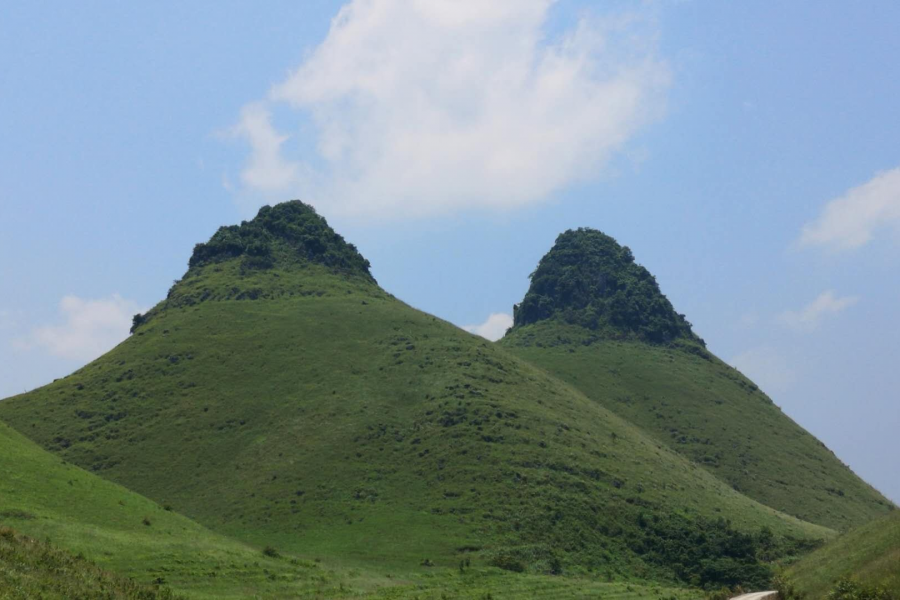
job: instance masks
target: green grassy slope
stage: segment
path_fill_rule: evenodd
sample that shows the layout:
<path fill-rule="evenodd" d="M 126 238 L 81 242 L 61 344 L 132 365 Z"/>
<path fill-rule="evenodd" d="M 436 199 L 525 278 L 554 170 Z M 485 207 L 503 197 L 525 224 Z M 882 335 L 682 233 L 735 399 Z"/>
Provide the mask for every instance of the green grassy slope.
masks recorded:
<path fill-rule="evenodd" d="M 517 325 L 502 339 L 499 345 L 574 386 L 590 398 L 649 433 L 667 447 L 691 459 L 744 494 L 778 510 L 832 528 L 845 530 L 885 513 L 892 503 L 859 478 L 817 439 L 791 420 L 751 381 L 707 351 L 660 292 L 651 275 L 633 262 L 630 251 L 594 230 L 563 233 L 532 277 L 532 286 L 517 313 Z M 544 311 L 536 316 L 525 311 L 528 307 L 540 304 Z"/>
<path fill-rule="evenodd" d="M 350 568 L 376 564 L 384 571 L 416 570 L 424 559 L 452 569 L 464 558 L 514 569 L 689 579 L 697 583 L 732 578 L 731 561 L 754 563 L 751 541 L 736 530 L 758 534 L 764 526 L 780 537 L 823 538 L 830 532 L 755 503 L 590 399 L 483 340 L 409 307 L 383 292 L 355 261 L 292 260 L 283 236 L 270 241 L 268 229 L 252 233 L 273 247 L 253 253 L 276 257 L 262 269 L 249 265 L 244 232 L 231 229 L 200 255 L 219 258 L 194 263 L 186 277 L 139 323 L 135 334 L 108 354 L 66 378 L 38 390 L 0 403 L 0 417 L 62 457 L 178 510 L 211 528 L 255 544 L 332 560 Z M 702 533 L 711 550 L 741 547 L 718 562 L 688 553 Z M 323 245 L 310 220 L 297 227 L 275 215 L 277 226 L 303 232 L 303 248 Z"/>
<path fill-rule="evenodd" d="M 175 596 L 191 598 L 300 597 L 335 598 L 486 598 L 581 598 L 599 594 L 606 598 L 652 599 L 674 596 L 685 599 L 702 597 L 697 591 L 627 583 L 609 583 L 583 578 L 513 574 L 494 568 L 469 567 L 461 574 L 457 568 L 424 567 L 418 566 L 379 574 L 359 568 L 330 571 L 308 561 L 266 557 L 261 552 L 214 533 L 134 493 L 61 461 L 4 425 L 0 424 L 0 591 L 0 600 L 43 597 L 49 599 L 99 598 L 154 600 Z M 152 583 L 161 577 L 166 583 L 161 587 Z"/>
<path fill-rule="evenodd" d="M 823 598 L 839 579 L 851 578 L 868 587 L 879 587 L 885 589 L 895 598 L 900 598 L 900 511 L 893 511 L 889 515 L 846 533 L 798 562 L 788 570 L 787 576 L 795 585 L 797 590 L 805 594 L 809 598 Z"/>
<path fill-rule="evenodd" d="M 170 590 L 138 584 L 132 580 L 103 570 L 85 559 L 74 556 L 49 544 L 17 533 L 12 529 L 0 526 L 0 600 L 23 600 L 37 598 L 49 600 L 67 600 L 95 598 L 106 598 L 118 600 L 161 600 L 175 597 Z"/>
<path fill-rule="evenodd" d="M 80 554 L 101 567 L 144 584 L 160 580 L 177 592 L 199 597 L 243 597 L 251 589 L 271 597 L 293 597 L 302 592 L 339 587 L 316 565 L 267 558 L 259 551 L 209 531 L 186 518 L 120 486 L 97 477 L 48 453 L 7 426 L 0 423 L 0 526 L 6 526 L 75 554 Z M 49 552 L 46 562 L 40 563 L 40 556 L 48 549 L 7 536 L 0 558 L 0 580 L 19 581 L 25 590 L 47 586 L 48 597 L 53 597 L 55 587 L 71 585 L 73 590 L 108 584 L 115 590 L 125 590 L 114 577 L 108 578 L 86 563 L 68 561 L 64 552 Z"/>

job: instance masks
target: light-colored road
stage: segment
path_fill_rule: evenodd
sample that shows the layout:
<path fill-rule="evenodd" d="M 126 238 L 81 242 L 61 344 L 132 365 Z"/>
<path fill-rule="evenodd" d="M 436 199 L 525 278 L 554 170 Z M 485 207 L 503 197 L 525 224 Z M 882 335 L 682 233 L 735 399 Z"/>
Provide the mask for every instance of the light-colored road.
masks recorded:
<path fill-rule="evenodd" d="M 732 600 L 768 600 L 773 599 L 777 597 L 777 592 L 773 591 L 767 591 L 763 592 L 759 592 L 746 594 L 733 598 Z"/>

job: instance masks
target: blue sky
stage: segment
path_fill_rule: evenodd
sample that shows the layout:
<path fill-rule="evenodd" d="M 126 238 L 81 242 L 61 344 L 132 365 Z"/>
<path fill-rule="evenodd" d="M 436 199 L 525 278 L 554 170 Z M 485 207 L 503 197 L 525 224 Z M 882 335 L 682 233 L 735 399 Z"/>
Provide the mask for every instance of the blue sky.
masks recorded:
<path fill-rule="evenodd" d="M 561 230 L 581 226 L 597 227 L 629 246 L 716 353 L 754 378 L 786 412 L 819 437 L 859 474 L 900 502 L 897 433 L 900 429 L 900 277 L 900 128 L 896 98 L 900 97 L 900 5 L 894 2 L 613 2 L 500 0 L 474 11 L 468 2 L 381 0 L 349 4 L 334 23 L 343 2 L 311 0 L 304 2 L 151 3 L 141 6 L 98 2 L 4 5 L 0 28 L 0 397 L 31 389 L 72 371 L 124 338 L 131 313 L 153 306 L 185 269 L 193 244 L 207 239 L 218 226 L 249 218 L 261 204 L 296 197 L 310 201 L 370 260 L 379 283 L 410 304 L 466 327 L 508 314 L 527 289 L 527 276 Z"/>

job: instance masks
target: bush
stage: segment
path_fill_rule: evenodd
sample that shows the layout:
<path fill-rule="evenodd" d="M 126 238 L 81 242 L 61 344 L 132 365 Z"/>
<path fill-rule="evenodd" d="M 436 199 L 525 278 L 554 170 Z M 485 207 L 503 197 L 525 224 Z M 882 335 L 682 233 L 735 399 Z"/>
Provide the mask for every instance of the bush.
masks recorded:
<path fill-rule="evenodd" d="M 129 332 L 133 334 L 137 329 L 139 327 L 146 322 L 146 316 L 139 313 L 134 315 L 133 314 L 132 325 Z"/>
<path fill-rule="evenodd" d="M 262 553 L 266 556 L 272 558 L 280 558 L 280 553 L 273 547 L 268 545 L 263 548 Z"/>
<path fill-rule="evenodd" d="M 882 588 L 869 586 L 855 580 L 845 578 L 840 580 L 830 592 L 827 597 L 828 600 L 896 600 L 889 592 Z"/>
<path fill-rule="evenodd" d="M 773 580 L 772 587 L 778 591 L 778 596 L 779 600 L 802 600 L 805 595 L 797 590 L 796 589 L 792 581 L 782 574 L 778 574 Z"/>

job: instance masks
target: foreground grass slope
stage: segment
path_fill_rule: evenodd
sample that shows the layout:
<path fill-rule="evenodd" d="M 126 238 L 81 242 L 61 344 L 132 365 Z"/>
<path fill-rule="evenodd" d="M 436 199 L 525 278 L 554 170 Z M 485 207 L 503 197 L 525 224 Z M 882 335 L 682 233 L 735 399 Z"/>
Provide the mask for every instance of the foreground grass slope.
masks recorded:
<path fill-rule="evenodd" d="M 9 528 L 0 526 L 0 600 L 25 600 L 39 598 L 50 600 L 71 600 L 97 598 L 105 598 L 119 600 L 161 600 L 175 598 L 170 590 L 138 584 L 132 580 L 103 570 L 84 558 L 74 556 L 49 544 L 22 535 Z"/>
<path fill-rule="evenodd" d="M 583 578 L 513 574 L 494 568 L 443 569 L 418 567 L 379 575 L 363 569 L 324 570 L 317 565 L 264 554 L 206 530 L 140 496 L 70 465 L 64 464 L 6 426 L 0 425 L 0 554 L 0 600 L 41 598 L 65 600 L 103 598 L 130 600 L 152 600 L 174 598 L 296 598 L 479 598 L 585 598 L 597 593 L 607 598 L 654 599 L 661 597 L 700 598 L 701 592 L 629 583 L 606 583 Z"/>
<path fill-rule="evenodd" d="M 131 577 L 141 586 L 160 582 L 180 593 L 198 597 L 242 597 L 252 592 L 274 597 L 293 597 L 300 593 L 332 588 L 327 575 L 313 564 L 297 564 L 264 556 L 261 552 L 211 532 L 193 522 L 137 494 L 56 458 L 8 427 L 0 423 L 0 527 L 8 527 L 0 554 L 0 571 L 7 580 L 26 590 L 46 589 L 45 597 L 77 597 L 58 590 L 90 590 L 93 584 L 116 592 L 112 597 L 132 597 L 119 577 Z M 75 553 L 118 575 L 110 576 L 85 561 L 70 559 Z M 38 539 L 41 543 L 25 541 L 22 535 Z M 137 598 L 146 588 L 135 586 Z M 48 541 L 59 550 L 45 546 Z"/>
<path fill-rule="evenodd" d="M 900 598 L 900 511 L 893 511 L 889 515 L 846 533 L 798 562 L 788 570 L 787 577 L 799 592 L 811 599 L 824 597 L 842 579 L 850 579 L 861 584 L 865 588 L 885 590 L 892 598 Z"/>
<path fill-rule="evenodd" d="M 653 277 L 633 261 L 630 251 L 607 236 L 591 229 L 563 233 L 532 276 L 532 287 L 516 311 L 516 324 L 500 343 L 505 348 L 572 385 L 594 401 L 641 428 L 670 449 L 690 459 L 742 493 L 762 503 L 801 519 L 844 531 L 887 512 L 893 504 L 857 476 L 813 436 L 790 419 L 751 381 L 711 354 L 660 292 Z"/>
<path fill-rule="evenodd" d="M 60 456 L 178 510 L 210 528 L 254 544 L 336 561 L 348 568 L 376 566 L 387 573 L 424 572 L 430 564 L 453 569 L 467 558 L 475 566 L 494 565 L 513 571 L 652 578 L 712 585 L 767 577 L 759 556 L 789 552 L 831 531 L 782 514 L 749 499 L 589 398 L 480 338 L 409 307 L 382 291 L 369 276 L 366 263 L 303 204 L 292 203 L 265 210 L 252 223 L 222 230 L 195 252 L 189 272 L 157 307 L 135 320 L 135 335 L 109 353 L 66 378 L 38 390 L 0 403 L 0 417 Z"/>

